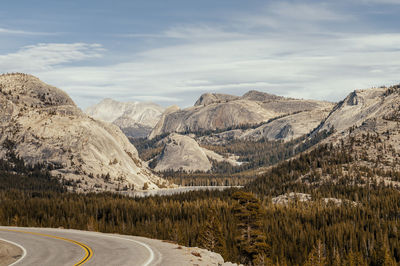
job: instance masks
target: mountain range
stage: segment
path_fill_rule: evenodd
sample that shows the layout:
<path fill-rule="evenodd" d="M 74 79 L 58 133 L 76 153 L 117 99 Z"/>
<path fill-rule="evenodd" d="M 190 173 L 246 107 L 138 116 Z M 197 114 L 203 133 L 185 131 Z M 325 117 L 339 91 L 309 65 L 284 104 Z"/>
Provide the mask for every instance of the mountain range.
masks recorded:
<path fill-rule="evenodd" d="M 338 103 L 287 98 L 256 91 L 250 91 L 242 96 L 222 94 L 202 94 L 193 107 L 181 109 L 175 105 L 166 109 L 151 103 L 124 103 L 106 99 L 82 112 L 65 92 L 42 82 L 34 76 L 23 74 L 0 75 L 0 131 L 0 157 L 19 156 L 29 165 L 44 164 L 58 177 L 78 191 L 127 190 L 153 189 L 172 186 L 156 174 L 167 171 L 184 172 L 210 172 L 228 169 L 233 173 L 271 165 L 311 149 L 317 144 L 347 147 L 357 159 L 353 162 L 360 167 L 374 167 L 379 170 L 380 181 L 398 185 L 384 174 L 388 171 L 398 170 L 400 140 L 399 125 L 400 111 L 399 86 L 385 87 L 354 91 Z M 137 139 L 129 141 L 127 136 Z"/>
<path fill-rule="evenodd" d="M 231 128 L 260 125 L 260 127 L 255 127 L 253 131 L 240 132 L 240 137 L 235 132 L 235 136 L 239 138 L 252 138 L 259 139 L 263 137 L 274 139 L 285 139 L 294 138 L 308 132 L 320 122 L 324 116 L 328 115 L 334 103 L 312 100 L 306 100 L 287 98 L 257 91 L 249 91 L 241 97 L 237 96 L 222 94 L 203 94 L 195 104 L 194 106 L 181 110 L 177 108 L 168 109 L 154 128 L 149 137 L 151 139 L 157 136 L 174 132 L 180 133 L 187 132 L 227 131 Z M 269 127 L 262 126 L 273 120 L 279 120 Z"/>

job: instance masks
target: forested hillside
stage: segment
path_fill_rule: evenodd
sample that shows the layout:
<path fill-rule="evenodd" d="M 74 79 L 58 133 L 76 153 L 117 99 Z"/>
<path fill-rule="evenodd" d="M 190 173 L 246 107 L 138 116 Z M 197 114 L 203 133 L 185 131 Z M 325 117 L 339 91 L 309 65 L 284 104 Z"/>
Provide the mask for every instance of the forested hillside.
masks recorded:
<path fill-rule="evenodd" d="M 304 155 L 274 168 L 241 191 L 230 190 L 223 192 L 195 192 L 174 196 L 133 199 L 113 194 L 76 194 L 67 192 L 43 170 L 23 167 L 21 159 L 12 164 L 1 162 L 0 185 L 0 224 L 7 225 L 72 228 L 138 235 L 174 241 L 187 246 L 201 246 L 221 253 L 226 260 L 257 265 L 278 264 L 283 265 L 394 265 L 394 260 L 400 261 L 400 241 L 398 229 L 400 225 L 400 195 L 397 189 L 373 182 L 362 186 L 336 172 L 338 165 L 345 164 L 353 159 L 345 150 L 326 145 L 317 149 L 308 155 Z M 321 164 L 326 172 L 338 174 L 338 182 L 314 183 L 307 184 L 296 181 L 299 176 L 309 172 L 310 167 L 315 164 Z M 294 201 L 287 205 L 275 205 L 271 203 L 271 197 L 290 191 L 312 193 L 313 200 L 309 202 L 298 202 Z M 321 197 L 333 197 L 355 201 L 357 205 L 347 204 L 337 205 L 320 201 Z"/>
<path fill-rule="evenodd" d="M 220 154 L 227 156 L 234 153 L 242 164 L 235 166 L 226 162 L 219 162 L 211 160 L 213 166 L 211 171 L 205 172 L 196 171 L 198 172 L 175 171 L 169 170 L 158 173 L 168 180 L 176 184 L 185 186 L 204 185 L 229 185 L 233 186 L 244 185 L 252 181 L 264 167 L 268 167 L 282 161 L 290 158 L 307 150 L 332 134 L 335 130 L 331 129 L 330 131 L 322 131 L 313 135 L 309 134 L 293 140 L 286 142 L 278 140 L 271 141 L 264 139 L 257 141 L 246 141 L 232 140 L 225 144 L 219 145 L 201 144 L 202 147 Z M 160 141 L 166 136 L 164 135 L 151 140 L 143 139 L 130 139 L 137 149 L 142 160 L 149 161 L 149 167 L 156 165 L 157 157 L 163 150 L 164 144 Z"/>

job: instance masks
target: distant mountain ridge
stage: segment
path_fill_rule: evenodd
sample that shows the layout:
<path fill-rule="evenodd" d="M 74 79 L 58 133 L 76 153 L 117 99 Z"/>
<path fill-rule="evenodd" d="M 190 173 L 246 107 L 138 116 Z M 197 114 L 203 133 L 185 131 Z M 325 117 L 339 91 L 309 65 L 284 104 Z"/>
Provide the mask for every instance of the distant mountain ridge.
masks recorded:
<path fill-rule="evenodd" d="M 312 100 L 306 100 L 287 98 L 257 91 L 250 91 L 242 96 L 236 96 L 224 94 L 208 93 L 201 95 L 193 107 L 182 109 L 177 108 L 171 109 L 164 113 L 148 137 L 151 139 L 161 135 L 176 132 L 176 133 L 210 131 L 220 129 L 225 129 L 245 125 L 261 124 L 270 120 L 282 117 L 286 117 L 303 112 L 302 117 L 297 116 L 288 127 L 292 127 L 295 133 L 291 134 L 283 134 L 281 138 L 278 131 L 272 138 L 269 134 L 265 134 L 272 139 L 287 138 L 295 137 L 310 131 L 329 113 L 334 104 L 328 102 Z M 305 119 L 311 117 L 312 121 L 319 120 L 309 125 L 308 127 Z M 301 121 L 301 130 L 297 130 L 296 127 Z M 318 118 L 313 118 L 313 113 L 317 114 Z"/>
<path fill-rule="evenodd" d="M 85 110 L 86 114 L 96 119 L 112 123 L 116 125 L 129 137 L 145 137 L 149 134 L 160 118 L 165 108 L 153 103 L 141 102 L 121 102 L 108 98 L 106 98 L 97 104 L 90 107 Z"/>

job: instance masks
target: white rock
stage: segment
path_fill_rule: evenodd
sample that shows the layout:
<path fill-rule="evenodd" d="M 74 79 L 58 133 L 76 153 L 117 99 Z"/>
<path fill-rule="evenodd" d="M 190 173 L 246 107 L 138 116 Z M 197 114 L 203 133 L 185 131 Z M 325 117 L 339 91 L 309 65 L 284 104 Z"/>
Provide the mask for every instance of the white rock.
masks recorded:
<path fill-rule="evenodd" d="M 205 172 L 211 170 L 212 165 L 208 159 L 207 155 L 204 151 L 198 144 L 195 140 L 189 137 L 174 133 L 162 140 L 165 145 L 156 167 L 154 170 L 157 171 L 176 170 L 175 171 L 183 170 L 188 172 L 199 171 L 203 171 Z"/>
<path fill-rule="evenodd" d="M 203 94 L 194 106 L 181 110 L 176 109 L 170 110 L 164 114 L 149 136 L 150 139 L 162 134 L 174 132 L 197 131 L 203 131 L 221 129 L 243 125 L 258 124 L 280 116 L 284 116 L 299 112 L 306 111 L 318 110 L 317 117 L 312 117 L 313 113 L 305 114 L 298 123 L 293 122 L 293 124 L 299 127 L 292 136 L 296 136 L 307 130 L 312 126 L 315 126 L 315 121 L 321 118 L 320 111 L 324 110 L 322 115 L 323 119 L 328 113 L 333 104 L 324 102 L 309 100 L 300 100 L 282 97 L 255 91 L 250 91 L 241 97 L 222 94 Z M 278 134 L 275 128 L 265 135 Z M 310 117 L 310 123 L 306 127 L 307 121 L 302 120 L 308 116 Z"/>
<path fill-rule="evenodd" d="M 5 141 L 10 139 L 14 144 L 12 150 L 29 164 L 44 163 L 56 168 L 52 173 L 63 178 L 78 181 L 81 191 L 89 191 L 104 190 L 106 186 L 108 190 L 126 187 L 141 189 L 146 182 L 150 189 L 158 189 L 157 183 L 166 182 L 155 175 L 139 160 L 137 151 L 118 127 L 105 122 L 97 121 L 86 115 L 78 108 L 67 94 L 56 88 L 48 85 L 33 76 L 22 74 L 0 75 L 0 87 L 2 91 L 0 95 L 0 156 L 5 157 L 8 150 L 4 145 Z M 105 177 L 108 173 L 110 177 L 108 181 L 100 176 Z"/>

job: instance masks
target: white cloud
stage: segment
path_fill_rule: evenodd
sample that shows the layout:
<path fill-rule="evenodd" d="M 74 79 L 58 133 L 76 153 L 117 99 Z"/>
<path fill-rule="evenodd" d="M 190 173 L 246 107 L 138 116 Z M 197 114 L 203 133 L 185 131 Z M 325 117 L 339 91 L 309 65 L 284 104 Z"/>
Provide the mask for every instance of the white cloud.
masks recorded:
<path fill-rule="evenodd" d="M 246 35 L 236 32 L 231 32 L 223 30 L 224 29 L 217 26 L 199 25 L 182 25 L 180 26 L 172 27 L 164 32 L 163 36 L 167 38 L 185 39 L 192 41 L 216 39 L 233 39 L 242 38 Z"/>
<path fill-rule="evenodd" d="M 332 4 L 328 4 L 323 2 L 319 3 L 303 3 L 283 1 L 273 1 L 258 12 L 253 14 L 238 14 L 234 16 L 232 20 L 236 21 L 236 25 L 245 29 L 256 29 L 262 33 L 266 31 L 273 30 L 280 34 L 284 34 L 284 32 L 296 33 L 315 32 L 326 32 L 323 26 L 329 23 L 347 23 L 356 19 L 354 14 L 350 15 L 344 12 L 338 12 Z"/>
<path fill-rule="evenodd" d="M 3 28 L 0 28 L 0 34 L 17 35 L 54 35 L 54 33 L 38 32 L 29 31 L 19 30 Z"/>
<path fill-rule="evenodd" d="M 400 4 L 400 0 L 357 0 L 360 2 L 370 4 L 392 4 L 396 5 Z"/>
<path fill-rule="evenodd" d="M 143 38 L 166 39 L 179 39 L 192 42 L 195 41 L 218 39 L 235 39 L 245 37 L 246 35 L 241 33 L 225 31 L 225 30 L 217 25 L 193 24 L 195 25 L 184 25 L 174 26 L 164 31 L 157 34 L 130 33 L 113 35 L 113 36 L 128 38 Z"/>
<path fill-rule="evenodd" d="M 279 1 L 280 2 L 275 2 L 268 6 L 268 10 L 280 18 L 290 18 L 291 20 L 314 21 L 341 21 L 351 19 L 348 15 L 334 11 L 332 7 L 324 3 L 310 3 L 310 4 Z"/>
<path fill-rule="evenodd" d="M 39 43 L 41 44 L 26 46 L 20 49 L 16 52 L 3 55 L 0 55 L 0 69 L 4 69 L 8 72 L 36 72 L 46 70 L 50 70 L 56 65 L 93 58 L 101 57 L 101 53 L 104 49 L 98 44 L 74 43 L 70 44 L 58 43 Z"/>
<path fill-rule="evenodd" d="M 348 25 L 339 33 L 328 30 L 325 24 L 347 22 L 357 20 L 346 13 L 336 11 L 328 5 L 320 4 L 309 5 L 278 2 L 257 13 L 234 16 L 221 25 L 195 24 L 174 26 L 157 33 L 151 33 L 140 36 L 136 34 L 127 37 L 160 38 L 158 48 L 144 49 L 141 53 L 127 54 L 123 62 L 94 66 L 80 61 L 101 57 L 103 53 L 101 45 L 80 43 L 70 44 L 41 44 L 25 47 L 12 54 L 0 55 L 0 69 L 7 71 L 25 71 L 36 75 L 45 81 L 66 90 L 81 106 L 85 106 L 94 99 L 108 97 L 167 102 L 173 102 L 184 98 L 183 95 L 193 95 L 207 91 L 241 92 L 252 89 L 257 89 L 293 97 L 338 100 L 353 89 L 397 83 L 400 81 L 400 33 L 387 33 L 371 32 L 354 34 Z M 168 40 L 172 38 L 174 42 L 163 42 L 164 38 Z M 67 63 L 80 62 L 79 66 Z"/>
<path fill-rule="evenodd" d="M 182 102 L 182 99 L 173 97 L 147 95 L 136 95 L 138 96 L 134 96 L 130 97 L 130 99 L 142 101 L 149 102 L 168 102 L 173 103 Z M 125 99 L 126 101 L 126 98 Z"/>
<path fill-rule="evenodd" d="M 397 48 L 400 43 L 400 34 L 367 34 L 356 36 L 344 35 L 319 38 L 318 36 L 260 38 L 256 37 L 225 41 L 220 40 L 203 43 L 192 43 L 155 49 L 138 54 L 135 59 L 128 62 L 99 67 L 73 67 L 54 69 L 39 73 L 46 81 L 64 88 L 73 95 L 87 95 L 125 97 L 135 98 L 140 100 L 168 101 L 154 96 L 168 97 L 169 94 L 182 94 L 196 91 L 198 92 L 222 90 L 226 92 L 239 89 L 259 89 L 293 97 L 338 100 L 353 89 L 399 82 L 400 54 Z"/>

